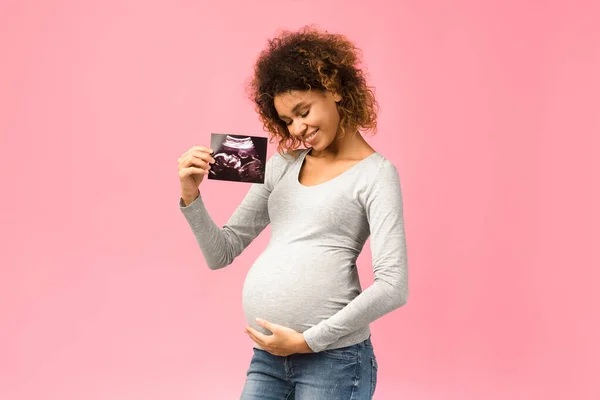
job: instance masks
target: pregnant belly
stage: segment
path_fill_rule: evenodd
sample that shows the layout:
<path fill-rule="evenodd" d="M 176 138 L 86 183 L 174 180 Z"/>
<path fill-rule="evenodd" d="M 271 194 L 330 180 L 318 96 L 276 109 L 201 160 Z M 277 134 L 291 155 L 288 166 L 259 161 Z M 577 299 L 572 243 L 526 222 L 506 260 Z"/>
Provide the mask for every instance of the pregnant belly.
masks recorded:
<path fill-rule="evenodd" d="M 331 262 L 332 257 L 321 257 L 317 254 L 305 255 L 286 258 L 284 262 L 280 257 L 271 256 L 272 252 L 265 251 L 249 271 L 244 284 L 242 299 L 244 311 L 248 324 L 264 333 L 269 333 L 255 323 L 255 319 L 260 318 L 302 332 L 335 314 L 360 293 L 360 284 L 352 261 L 348 264 L 336 258 L 336 262 Z"/>

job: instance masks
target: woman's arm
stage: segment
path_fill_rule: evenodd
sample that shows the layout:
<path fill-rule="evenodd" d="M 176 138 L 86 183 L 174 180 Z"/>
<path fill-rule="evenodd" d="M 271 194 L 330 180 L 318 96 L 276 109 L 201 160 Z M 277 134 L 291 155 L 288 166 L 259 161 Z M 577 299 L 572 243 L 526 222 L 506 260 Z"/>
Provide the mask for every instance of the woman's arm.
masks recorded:
<path fill-rule="evenodd" d="M 379 169 L 365 196 L 365 207 L 371 233 L 370 238 L 374 276 L 374 283 L 334 315 L 307 330 L 303 334 L 308 345 L 315 352 L 322 351 L 330 344 L 370 323 L 405 304 L 408 296 L 408 276 L 406 243 L 404 225 L 402 194 L 398 172 L 394 165 L 386 160 Z"/>
<path fill-rule="evenodd" d="M 221 228 L 214 223 L 206 208 L 201 195 L 196 198 L 188 207 L 180 197 L 179 203 L 181 211 L 187 220 L 196 238 L 197 243 L 200 248 L 209 268 L 213 270 L 219 269 L 231 264 L 236 257 L 259 235 L 270 222 L 268 211 L 268 199 L 273 186 L 274 167 L 276 155 L 270 158 L 265 167 L 265 184 L 252 184 L 247 194 L 227 223 Z"/>

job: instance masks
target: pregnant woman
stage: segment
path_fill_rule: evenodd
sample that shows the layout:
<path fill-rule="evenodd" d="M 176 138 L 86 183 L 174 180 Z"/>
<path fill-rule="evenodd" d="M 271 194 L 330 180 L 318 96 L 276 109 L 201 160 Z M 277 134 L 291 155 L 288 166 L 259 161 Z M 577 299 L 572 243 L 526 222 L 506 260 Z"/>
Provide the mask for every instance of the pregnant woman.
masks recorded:
<path fill-rule="evenodd" d="M 370 323 L 405 304 L 408 293 L 407 257 L 400 181 L 396 167 L 367 143 L 360 131 L 375 131 L 377 103 L 359 66 L 359 50 L 343 36 L 306 27 L 296 32 L 284 32 L 270 41 L 257 60 L 250 89 L 259 116 L 272 141 L 278 143 L 278 152 L 267 161 L 264 184 L 254 183 L 227 223 L 221 228 L 214 223 L 204 205 L 199 187 L 214 161 L 211 148 L 194 146 L 178 159 L 181 188 L 180 209 L 187 220 L 210 270 L 228 266 L 270 223 L 271 237 L 266 248 L 250 268 L 243 287 L 243 307 L 248 323 L 246 333 L 253 342 L 253 353 L 241 399 L 306 400 L 371 399 L 375 390 L 378 366 L 371 340 Z M 370 236 L 374 283 L 362 291 L 355 261 Z"/>

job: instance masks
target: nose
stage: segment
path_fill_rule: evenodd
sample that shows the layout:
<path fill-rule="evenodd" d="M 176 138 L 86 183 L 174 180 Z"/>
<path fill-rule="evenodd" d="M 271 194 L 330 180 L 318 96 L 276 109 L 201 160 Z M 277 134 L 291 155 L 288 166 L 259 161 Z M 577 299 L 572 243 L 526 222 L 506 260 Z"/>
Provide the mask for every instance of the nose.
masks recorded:
<path fill-rule="evenodd" d="M 306 124 L 301 120 L 299 119 L 295 119 L 289 127 L 290 133 L 291 135 L 300 137 L 303 136 L 307 128 Z"/>

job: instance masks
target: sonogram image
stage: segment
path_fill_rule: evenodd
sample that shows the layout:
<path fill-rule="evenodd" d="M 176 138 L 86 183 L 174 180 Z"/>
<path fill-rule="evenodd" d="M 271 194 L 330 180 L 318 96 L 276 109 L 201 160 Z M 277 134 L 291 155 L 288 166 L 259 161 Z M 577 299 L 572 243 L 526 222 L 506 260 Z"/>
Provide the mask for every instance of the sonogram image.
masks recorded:
<path fill-rule="evenodd" d="M 213 133 L 211 136 L 211 148 L 216 151 L 213 155 L 215 162 L 209 171 L 208 179 L 241 182 L 260 183 L 264 183 L 267 146 L 267 138 L 263 137 Z"/>

